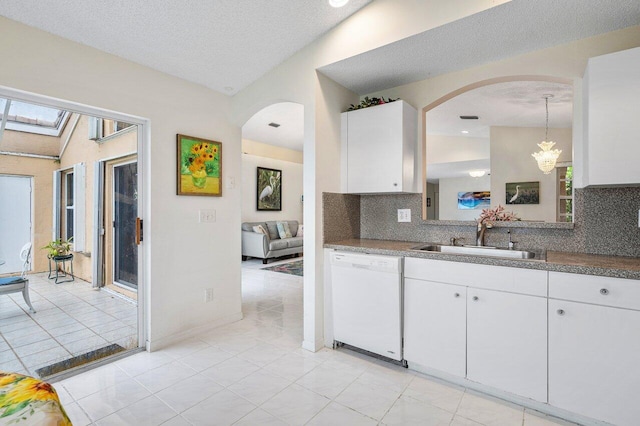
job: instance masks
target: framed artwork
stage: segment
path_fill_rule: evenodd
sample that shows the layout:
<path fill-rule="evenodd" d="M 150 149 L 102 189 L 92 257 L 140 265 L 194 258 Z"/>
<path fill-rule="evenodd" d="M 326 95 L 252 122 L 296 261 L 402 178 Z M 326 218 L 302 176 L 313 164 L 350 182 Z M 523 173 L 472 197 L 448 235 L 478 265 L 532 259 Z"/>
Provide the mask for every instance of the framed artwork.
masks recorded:
<path fill-rule="evenodd" d="M 282 182 L 282 171 L 274 169 L 259 167 L 257 167 L 257 187 L 256 191 L 257 199 L 257 211 L 281 211 L 282 207 L 282 198 L 281 194 Z"/>
<path fill-rule="evenodd" d="M 490 208 L 490 191 L 480 191 L 478 192 L 458 192 L 457 198 L 458 200 L 458 209 L 461 210 L 477 209 Z"/>
<path fill-rule="evenodd" d="M 222 196 L 222 143 L 220 142 L 209 140 L 178 134 L 177 139 L 177 195 L 184 195 L 211 196 Z"/>
<path fill-rule="evenodd" d="M 514 183 L 506 183 L 506 204 L 540 204 L 539 198 L 540 194 L 539 186 L 539 182 L 516 182 Z"/>

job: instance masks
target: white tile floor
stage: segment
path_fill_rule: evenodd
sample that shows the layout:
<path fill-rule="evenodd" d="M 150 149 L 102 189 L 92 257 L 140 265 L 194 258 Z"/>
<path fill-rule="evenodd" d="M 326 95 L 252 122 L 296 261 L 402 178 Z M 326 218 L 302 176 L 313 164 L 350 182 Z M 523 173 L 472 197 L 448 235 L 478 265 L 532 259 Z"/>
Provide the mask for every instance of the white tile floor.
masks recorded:
<path fill-rule="evenodd" d="M 29 276 L 30 297 L 36 313 L 30 313 L 21 293 L 0 296 L 0 368 L 6 371 L 12 371 L 37 376 L 34 370 L 113 343 L 126 347 L 137 347 L 137 306 L 107 292 L 93 290 L 90 284 L 77 278 L 72 282 L 56 284 L 47 278 L 47 274 L 33 274 Z"/>
<path fill-rule="evenodd" d="M 245 319 L 153 353 L 141 353 L 54 384 L 75 426 L 91 424 L 106 425 L 304 425 L 452 425 L 456 426 L 487 425 L 541 426 L 567 423 L 457 387 L 443 383 L 406 369 L 345 350 L 335 351 L 328 349 L 313 353 L 300 349 L 302 337 L 302 278 L 258 269 L 263 265 L 251 261 L 243 263 L 243 307 Z"/>

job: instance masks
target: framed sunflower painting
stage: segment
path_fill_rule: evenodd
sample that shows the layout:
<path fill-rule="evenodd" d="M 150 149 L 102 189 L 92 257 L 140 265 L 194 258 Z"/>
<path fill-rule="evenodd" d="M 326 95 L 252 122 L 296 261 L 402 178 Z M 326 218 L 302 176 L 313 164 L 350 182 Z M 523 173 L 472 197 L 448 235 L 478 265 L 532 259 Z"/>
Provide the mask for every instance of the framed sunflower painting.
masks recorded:
<path fill-rule="evenodd" d="M 177 157 L 178 161 L 177 170 L 177 195 L 183 195 L 214 196 L 222 196 L 222 143 L 214 141 L 188 136 L 177 134 Z"/>

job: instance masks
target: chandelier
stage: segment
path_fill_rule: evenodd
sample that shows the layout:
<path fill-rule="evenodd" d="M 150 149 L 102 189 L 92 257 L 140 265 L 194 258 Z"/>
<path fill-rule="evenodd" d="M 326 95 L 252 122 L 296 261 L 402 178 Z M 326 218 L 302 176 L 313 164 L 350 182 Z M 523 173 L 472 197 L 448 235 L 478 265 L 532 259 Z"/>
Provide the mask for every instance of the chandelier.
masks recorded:
<path fill-rule="evenodd" d="M 558 149 L 552 149 L 556 142 L 548 141 L 548 123 L 549 119 L 548 104 L 548 100 L 554 96 L 552 95 L 543 95 L 545 102 L 546 115 L 545 136 L 545 140 L 538 144 L 537 144 L 542 150 L 531 155 L 536 159 L 539 169 L 545 173 L 543 174 L 550 174 L 555 167 L 558 158 L 562 151 Z"/>

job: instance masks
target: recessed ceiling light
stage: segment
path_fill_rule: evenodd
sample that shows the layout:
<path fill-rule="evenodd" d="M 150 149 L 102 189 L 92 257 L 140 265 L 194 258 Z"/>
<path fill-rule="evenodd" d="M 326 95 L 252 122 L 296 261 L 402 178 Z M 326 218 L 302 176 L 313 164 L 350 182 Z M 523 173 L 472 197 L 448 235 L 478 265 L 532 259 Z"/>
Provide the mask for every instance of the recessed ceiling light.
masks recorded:
<path fill-rule="evenodd" d="M 470 132 L 466 130 L 462 130 L 461 133 L 466 134 L 468 134 Z"/>
<path fill-rule="evenodd" d="M 332 7 L 337 8 L 342 7 L 347 4 L 349 0 L 329 0 L 329 3 Z"/>
<path fill-rule="evenodd" d="M 470 171 L 469 174 L 472 177 L 476 178 L 484 176 L 486 172 L 483 170 L 478 170 L 474 171 Z"/>
<path fill-rule="evenodd" d="M 267 125 L 275 128 L 281 127 L 280 126 L 280 124 L 273 122 L 272 122 Z"/>

